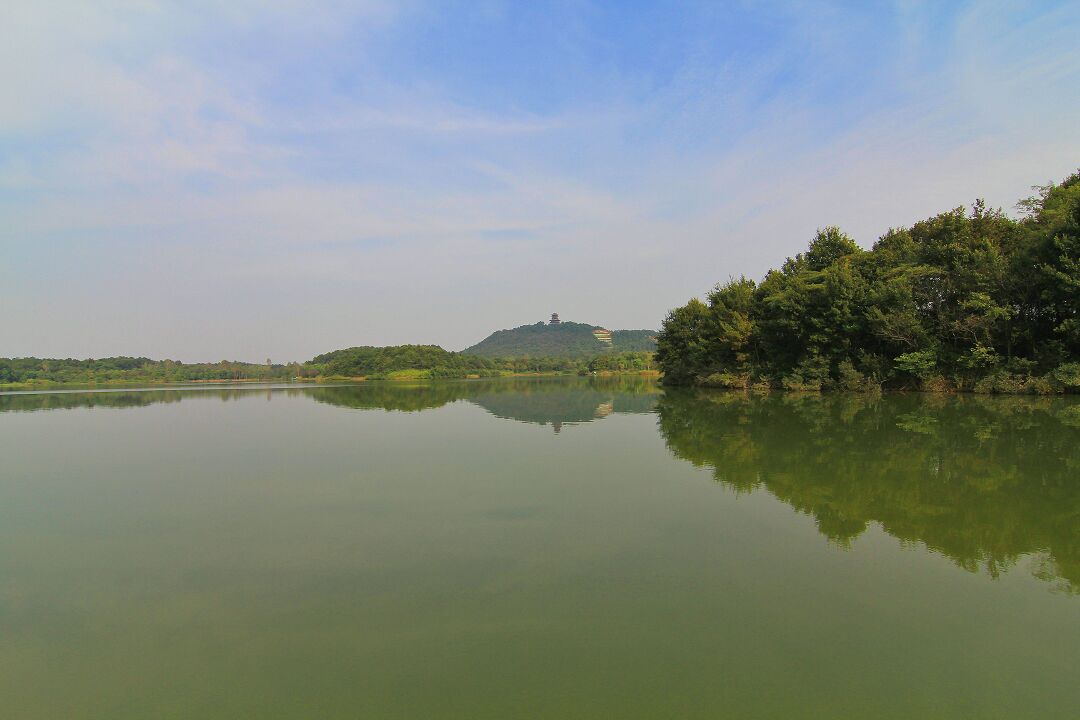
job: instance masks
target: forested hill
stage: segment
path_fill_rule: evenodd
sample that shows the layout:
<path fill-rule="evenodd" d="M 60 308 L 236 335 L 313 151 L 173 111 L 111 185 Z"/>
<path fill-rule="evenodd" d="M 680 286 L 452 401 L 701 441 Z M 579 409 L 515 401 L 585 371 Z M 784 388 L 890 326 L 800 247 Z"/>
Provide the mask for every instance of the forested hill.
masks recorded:
<path fill-rule="evenodd" d="M 542 322 L 494 332 L 482 341 L 464 350 L 465 354 L 489 357 L 513 358 L 520 357 L 589 357 L 608 352 L 654 351 L 656 347 L 655 339 L 656 331 L 648 330 L 618 330 L 610 332 L 610 343 L 605 341 L 607 331 L 600 327 L 581 323 L 565 321 L 555 325 Z"/>

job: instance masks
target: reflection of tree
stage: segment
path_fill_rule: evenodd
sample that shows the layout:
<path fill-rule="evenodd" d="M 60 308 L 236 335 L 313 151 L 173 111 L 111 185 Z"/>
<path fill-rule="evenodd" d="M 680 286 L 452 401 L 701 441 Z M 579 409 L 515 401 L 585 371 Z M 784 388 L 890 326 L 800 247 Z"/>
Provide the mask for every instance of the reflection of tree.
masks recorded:
<path fill-rule="evenodd" d="M 539 383 L 532 391 L 502 392 L 481 392 L 467 399 L 498 417 L 541 424 L 558 423 L 582 423 L 600 419 L 616 412 L 640 413 L 651 412 L 655 405 L 658 394 L 654 393 L 644 395 L 634 394 L 635 388 L 596 387 L 585 381 L 570 384 L 554 383 L 544 390 Z"/>
<path fill-rule="evenodd" d="M 1080 406 L 1068 399 L 913 396 L 746 396 L 735 392 L 670 392 L 659 401 L 660 429 L 676 456 L 713 469 L 716 480 L 740 492 L 762 487 L 799 511 L 812 515 L 822 533 L 838 543 L 849 544 L 873 521 L 902 541 L 920 541 L 971 571 L 983 568 L 993 576 L 1014 564 L 1021 555 L 1032 554 L 1040 561 L 1039 577 L 1060 580 L 1067 589 L 1080 591 L 1080 429 L 1070 424 Z"/>
<path fill-rule="evenodd" d="M 586 378 L 510 378 L 490 380 L 433 382 L 412 384 L 392 382 L 375 382 L 336 386 L 304 386 L 292 388 L 200 388 L 89 392 L 35 393 L 0 395 L 0 412 L 98 407 L 137 407 L 192 398 L 216 398 L 225 402 L 263 392 L 268 399 L 273 393 L 302 394 L 318 402 L 348 408 L 396 411 L 421 411 L 464 400 L 478 405 L 498 417 L 542 424 L 587 422 L 614 412 L 644 413 L 652 411 L 661 392 L 654 380 L 638 377 L 590 377 Z"/>
<path fill-rule="evenodd" d="M 370 382 L 356 385 L 321 387 L 312 388 L 308 392 L 309 397 L 318 402 L 343 407 L 359 409 L 379 409 L 391 411 L 415 412 L 439 407 L 461 399 L 465 396 L 467 382 L 439 382 L 415 384 L 407 384 L 391 382 Z"/>
<path fill-rule="evenodd" d="M 164 395 L 164 391 L 146 391 L 148 392 L 102 393 L 79 393 L 21 394 L 0 396 L 0 412 L 26 412 L 39 410 L 68 409 L 82 407 L 129 407 L 142 406 L 165 402 L 179 401 L 179 397 L 172 398 Z"/>
<path fill-rule="evenodd" d="M 163 403 L 174 403 L 185 399 L 214 398 L 224 401 L 234 400 L 251 395 L 257 388 L 204 388 L 200 387 L 185 390 L 171 389 L 106 391 L 17 393 L 0 396 L 0 412 L 15 412 L 83 408 L 123 408 L 140 407 Z M 259 388 L 265 393 L 266 388 Z"/>

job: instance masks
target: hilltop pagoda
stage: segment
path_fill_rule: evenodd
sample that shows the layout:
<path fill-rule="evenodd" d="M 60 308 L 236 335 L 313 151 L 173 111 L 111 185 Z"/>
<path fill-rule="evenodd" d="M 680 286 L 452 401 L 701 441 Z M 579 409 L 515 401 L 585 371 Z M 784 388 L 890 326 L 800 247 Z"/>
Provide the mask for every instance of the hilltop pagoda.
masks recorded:
<path fill-rule="evenodd" d="M 549 323 L 549 325 L 557 325 L 561 323 L 558 313 L 552 313 Z"/>

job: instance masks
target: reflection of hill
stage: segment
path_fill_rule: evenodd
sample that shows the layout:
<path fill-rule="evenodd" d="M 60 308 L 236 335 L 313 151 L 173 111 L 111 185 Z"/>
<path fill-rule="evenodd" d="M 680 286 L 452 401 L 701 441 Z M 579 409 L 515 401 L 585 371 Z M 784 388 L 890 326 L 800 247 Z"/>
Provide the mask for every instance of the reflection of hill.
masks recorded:
<path fill-rule="evenodd" d="M 317 401 L 348 407 L 411 411 L 437 407 L 461 399 L 478 405 L 497 417 L 541 424 L 556 424 L 557 429 L 564 423 L 588 422 L 615 412 L 643 413 L 652 411 L 661 392 L 655 382 L 649 379 L 611 377 L 607 378 L 519 378 L 407 385 L 376 383 L 344 387 L 320 388 L 311 391 L 311 397 Z"/>
<path fill-rule="evenodd" d="M 849 543 L 875 521 L 897 539 L 922 542 L 971 571 L 983 568 L 992 575 L 1014 564 L 1021 555 L 1032 554 L 1042 559 L 1041 578 L 1061 581 L 1067 589 L 1080 590 L 1080 410 L 1080 404 L 1066 399 L 940 397 L 936 396 L 793 396 L 747 397 L 737 393 L 669 392 L 658 404 L 661 431 L 674 454 L 697 465 L 712 467 L 717 481 L 739 491 L 762 487 L 794 508 L 814 517 L 821 532 L 838 543 Z"/>
<path fill-rule="evenodd" d="M 587 422 L 615 413 L 644 413 L 653 411 L 660 392 L 655 382 L 634 378 L 589 378 L 587 379 L 562 381 L 544 380 L 518 383 L 509 390 L 500 383 L 495 383 L 467 398 L 497 417 L 541 424 Z"/>

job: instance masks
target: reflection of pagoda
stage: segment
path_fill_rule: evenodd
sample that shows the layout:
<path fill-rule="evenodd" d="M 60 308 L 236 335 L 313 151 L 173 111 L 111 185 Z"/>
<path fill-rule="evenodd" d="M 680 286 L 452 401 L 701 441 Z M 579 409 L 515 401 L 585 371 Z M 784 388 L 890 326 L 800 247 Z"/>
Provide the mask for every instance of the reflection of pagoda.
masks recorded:
<path fill-rule="evenodd" d="M 557 325 L 561 323 L 558 313 L 552 313 L 550 321 L 549 320 L 549 325 Z"/>

